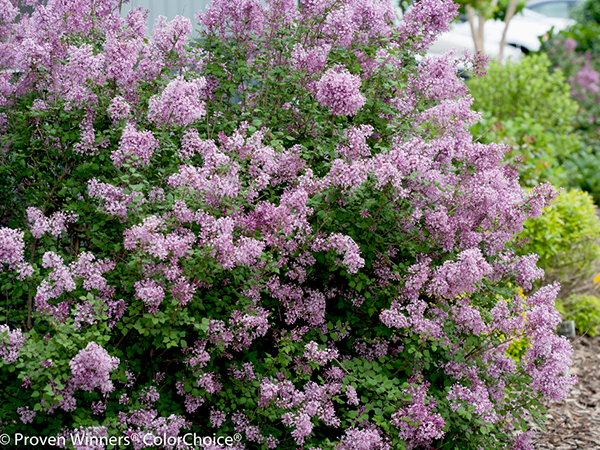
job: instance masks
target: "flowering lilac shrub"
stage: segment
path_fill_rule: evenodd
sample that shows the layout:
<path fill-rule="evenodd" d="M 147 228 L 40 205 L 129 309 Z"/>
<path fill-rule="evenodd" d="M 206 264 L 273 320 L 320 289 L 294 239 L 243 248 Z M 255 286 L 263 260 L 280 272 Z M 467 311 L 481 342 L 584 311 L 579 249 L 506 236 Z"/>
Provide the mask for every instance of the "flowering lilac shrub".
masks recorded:
<path fill-rule="evenodd" d="M 0 29 L 0 141 L 0 255 L 3 319 L 0 374 L 6 399 L 0 406 L 4 433 L 33 432 L 65 436 L 74 431 L 93 436 L 182 438 L 189 430 L 204 436 L 241 434 L 234 448 L 322 449 L 530 448 L 524 417 L 539 418 L 541 398 L 561 399 L 576 380 L 568 375 L 570 343 L 552 333 L 560 318 L 553 305 L 558 285 L 523 297 L 517 294 L 542 276 L 534 255 L 516 256 L 511 243 L 527 218 L 538 216 L 556 192 L 549 184 L 522 191 L 515 167 L 503 164 L 504 146 L 474 142 L 468 128 L 480 119 L 452 58 L 416 59 L 456 15 L 457 6 L 447 0 L 421 0 L 398 26 L 391 5 L 385 0 L 306 0 L 299 9 L 292 0 L 214 0 L 199 20 L 199 36 L 191 42 L 191 24 L 184 19 L 159 20 L 147 35 L 144 10 L 136 9 L 121 20 L 118 0 L 49 1 L 34 4 L 31 15 L 6 7 Z M 505 355 L 512 341 L 526 338 L 531 345 L 518 362 Z M 464 55 L 461 61 L 478 73 L 480 60 Z M 135 449 L 148 447 L 145 440 L 131 440 Z"/>

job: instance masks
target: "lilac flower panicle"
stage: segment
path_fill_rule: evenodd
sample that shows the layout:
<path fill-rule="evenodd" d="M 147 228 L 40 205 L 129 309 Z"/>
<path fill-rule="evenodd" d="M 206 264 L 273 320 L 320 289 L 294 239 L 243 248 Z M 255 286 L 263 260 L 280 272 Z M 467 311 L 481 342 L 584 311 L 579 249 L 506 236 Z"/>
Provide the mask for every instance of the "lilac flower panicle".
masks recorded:
<path fill-rule="evenodd" d="M 142 281 L 135 282 L 135 294 L 137 298 L 145 303 L 148 307 L 150 312 L 154 313 L 158 311 L 158 307 L 163 300 L 165 295 L 164 288 L 158 284 L 155 280 L 150 279 Z"/>
<path fill-rule="evenodd" d="M 352 238 L 338 233 L 334 233 L 329 238 L 328 248 L 335 250 L 338 254 L 343 255 L 343 262 L 347 267 L 349 273 L 356 273 L 365 263 L 364 259 L 360 256 L 360 248 Z"/>
<path fill-rule="evenodd" d="M 32 423 L 36 415 L 36 411 L 32 411 L 29 407 L 18 407 L 17 409 L 17 413 L 19 414 L 21 421 L 23 424 L 27 424 Z"/>
<path fill-rule="evenodd" d="M 317 83 L 317 99 L 320 104 L 330 108 L 331 114 L 345 116 L 350 116 L 355 115 L 360 108 L 365 104 L 366 99 L 360 91 L 361 84 L 361 80 L 359 76 L 351 74 L 346 68 L 337 67 L 337 68 L 328 69 Z"/>
<path fill-rule="evenodd" d="M 69 363 L 72 372 L 72 376 L 69 380 L 70 385 L 76 389 L 82 389 L 86 391 L 92 391 L 97 388 L 100 388 L 101 392 L 106 394 L 114 390 L 113 382 L 110 379 L 110 373 L 118 368 L 119 362 L 119 358 L 110 356 L 106 350 L 94 342 L 89 342 L 85 349 L 80 350 L 79 352 Z"/>
<path fill-rule="evenodd" d="M 88 183 L 88 192 L 90 197 L 103 200 L 103 205 L 99 208 L 109 215 L 125 219 L 130 211 L 136 203 L 139 204 L 143 203 L 145 197 L 141 193 L 134 191 L 126 195 L 124 188 L 119 188 L 107 183 L 99 182 L 96 178 L 92 178 Z"/>
<path fill-rule="evenodd" d="M 206 82 L 204 78 L 198 78 L 191 81 L 186 81 L 182 77 L 178 77 L 168 84 L 160 95 L 150 98 L 148 119 L 159 125 L 166 125 L 173 124 L 181 126 L 187 126 L 200 119 L 206 114 L 204 101 L 202 100 L 204 88 L 206 87 Z"/>
<path fill-rule="evenodd" d="M 128 118 L 131 110 L 130 104 L 121 96 L 117 96 L 113 98 L 113 99 L 107 111 L 113 120 L 118 121 L 123 120 Z"/>
<path fill-rule="evenodd" d="M 399 27 L 404 42 L 415 37 L 419 38 L 414 40 L 412 45 L 414 45 L 417 52 L 425 52 L 440 34 L 449 31 L 451 22 L 456 16 L 458 12 L 458 4 L 454 3 L 450 0 L 423 0 L 415 2 L 405 15 Z"/>
<path fill-rule="evenodd" d="M 21 280 L 32 275 L 33 273 L 33 268 L 29 263 L 25 262 L 24 255 L 25 246 L 24 237 L 24 233 L 21 231 L 3 227 L 0 227 L 0 264 L 6 264 L 11 271 L 16 269 L 19 274 L 18 278 Z"/>
<path fill-rule="evenodd" d="M 44 234 L 48 233 L 55 237 L 59 237 L 63 233 L 67 231 L 67 224 L 76 222 L 78 218 L 78 215 L 71 212 L 66 212 L 60 211 L 56 212 L 49 217 L 46 217 L 38 208 L 30 207 L 26 210 L 32 233 L 36 239 L 40 239 Z"/>
<path fill-rule="evenodd" d="M 133 124 L 128 123 L 123 131 L 118 149 L 112 152 L 111 157 L 116 167 L 121 167 L 124 163 L 129 162 L 133 165 L 138 167 L 142 165 L 148 166 L 155 150 L 159 147 L 159 143 L 156 139 L 151 131 L 138 131 Z M 138 159 L 131 159 L 135 157 Z"/>
<path fill-rule="evenodd" d="M 386 441 L 385 435 L 376 428 L 372 428 L 366 427 L 362 429 L 353 426 L 353 427 L 346 429 L 344 434 L 341 439 L 339 444 L 335 448 L 339 450 L 391 450 L 392 448 L 389 442 Z"/>
<path fill-rule="evenodd" d="M 408 405 L 402 408 L 392 415 L 391 423 L 399 430 L 400 437 L 406 441 L 407 448 L 411 449 L 429 445 L 433 440 L 442 438 L 446 432 L 443 430 L 445 422 L 440 414 L 434 412 L 436 404 L 433 399 L 427 399 L 428 382 L 418 383 L 414 378 L 412 383 L 406 391 L 406 393 L 411 395 L 412 399 Z"/>
<path fill-rule="evenodd" d="M 589 61 L 585 61 L 582 67 L 577 72 L 572 80 L 570 80 L 573 86 L 572 91 L 572 95 L 579 100 L 585 101 L 587 97 L 592 97 L 600 92 L 600 74 L 590 65 Z"/>
<path fill-rule="evenodd" d="M 8 325 L 0 325 L 0 334 L 6 334 L 0 343 L 0 356 L 2 360 L 8 363 L 14 363 L 18 359 L 20 350 L 23 346 L 26 340 L 25 336 L 23 336 L 21 329 L 10 330 L 9 326 Z"/>

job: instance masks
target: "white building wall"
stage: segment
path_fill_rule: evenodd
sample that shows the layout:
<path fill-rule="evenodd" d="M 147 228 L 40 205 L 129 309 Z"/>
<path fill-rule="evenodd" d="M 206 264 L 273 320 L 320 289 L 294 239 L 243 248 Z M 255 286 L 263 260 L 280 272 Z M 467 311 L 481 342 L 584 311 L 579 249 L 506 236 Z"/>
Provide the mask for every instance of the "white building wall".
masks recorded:
<path fill-rule="evenodd" d="M 175 16 L 180 15 L 189 18 L 192 22 L 192 24 L 195 28 L 196 22 L 193 16 L 199 11 L 204 11 L 210 0 L 132 0 L 128 3 L 123 5 L 121 10 L 123 18 L 130 10 L 140 6 L 149 10 L 149 14 L 148 21 L 149 31 L 151 31 L 156 18 L 160 15 L 166 16 L 168 20 L 172 20 Z"/>

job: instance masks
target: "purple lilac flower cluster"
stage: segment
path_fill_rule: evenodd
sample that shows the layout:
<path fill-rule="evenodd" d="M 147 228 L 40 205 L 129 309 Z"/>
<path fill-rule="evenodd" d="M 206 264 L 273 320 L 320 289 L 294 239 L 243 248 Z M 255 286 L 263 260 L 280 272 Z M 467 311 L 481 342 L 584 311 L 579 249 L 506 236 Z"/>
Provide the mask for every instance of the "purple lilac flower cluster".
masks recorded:
<path fill-rule="evenodd" d="M 22 333 L 21 329 L 10 330 L 9 325 L 0 325 L 0 333 L 3 335 L 2 340 L 2 344 L 0 347 L 0 357 L 6 362 L 12 363 L 18 359 L 19 352 L 25 343 L 26 337 Z"/>

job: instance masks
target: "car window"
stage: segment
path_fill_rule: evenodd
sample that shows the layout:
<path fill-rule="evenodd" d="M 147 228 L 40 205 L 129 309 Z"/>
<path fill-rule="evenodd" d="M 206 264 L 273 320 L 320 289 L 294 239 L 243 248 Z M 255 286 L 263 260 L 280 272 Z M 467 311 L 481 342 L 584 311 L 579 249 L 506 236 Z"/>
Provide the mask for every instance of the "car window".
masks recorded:
<path fill-rule="evenodd" d="M 554 2 L 542 3 L 531 5 L 527 7 L 535 11 L 548 17 L 569 19 L 571 16 L 571 10 L 569 2 L 565 1 L 563 2 Z"/>

